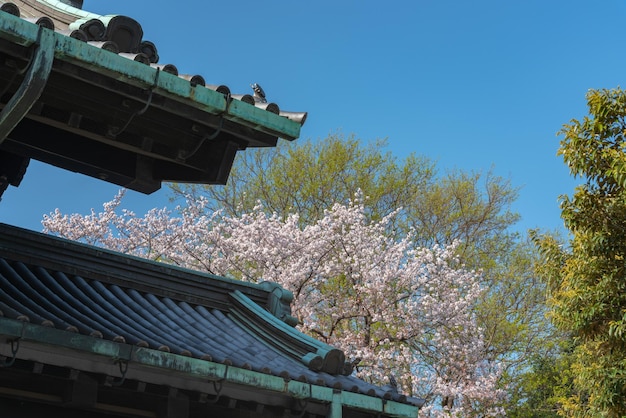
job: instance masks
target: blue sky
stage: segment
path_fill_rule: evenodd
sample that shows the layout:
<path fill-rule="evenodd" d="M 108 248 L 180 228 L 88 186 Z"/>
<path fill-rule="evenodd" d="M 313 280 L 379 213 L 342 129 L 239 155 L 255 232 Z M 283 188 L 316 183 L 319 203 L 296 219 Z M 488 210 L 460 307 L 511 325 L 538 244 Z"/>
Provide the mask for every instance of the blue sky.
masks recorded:
<path fill-rule="evenodd" d="M 492 170 L 522 190 L 513 208 L 522 215 L 519 228 L 561 228 L 557 196 L 571 193 L 576 183 L 556 153 L 559 140 L 556 134 L 565 122 L 586 115 L 585 93 L 591 88 L 618 88 L 626 75 L 625 37 L 626 2 L 614 0 L 593 2 L 573 0 L 475 1 L 426 0 L 379 2 L 365 0 L 271 1 L 233 0 L 224 2 L 145 0 L 85 0 L 83 9 L 102 14 L 124 14 L 141 22 L 145 39 L 156 43 L 162 64 L 173 63 L 183 73 L 202 74 L 209 84 L 227 84 L 234 93 L 251 93 L 250 83 L 258 82 L 271 100 L 285 110 L 310 112 L 300 138 L 319 139 L 338 131 L 368 140 L 388 137 L 388 150 L 401 159 L 412 152 L 437 160 L 439 169 Z M 20 188 L 9 187 L 0 203 L 0 221 L 40 231 L 42 215 L 58 208 L 67 213 L 101 211 L 103 202 L 111 200 L 120 187 L 32 161 Z M 124 206 L 141 214 L 150 208 L 168 206 L 169 191 L 167 186 L 150 196 L 128 191 Z"/>

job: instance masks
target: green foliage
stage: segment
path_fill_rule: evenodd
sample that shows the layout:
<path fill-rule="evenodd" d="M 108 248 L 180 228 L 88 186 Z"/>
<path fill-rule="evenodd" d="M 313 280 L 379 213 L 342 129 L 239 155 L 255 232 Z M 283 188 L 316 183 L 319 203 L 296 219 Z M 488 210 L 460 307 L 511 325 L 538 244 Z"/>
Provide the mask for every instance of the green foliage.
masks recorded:
<path fill-rule="evenodd" d="M 511 392 L 513 406 L 507 411 L 507 415 L 512 418 L 555 418 L 559 416 L 565 405 L 569 405 L 573 399 L 578 399 L 572 387 L 574 378 L 571 369 L 571 365 L 573 358 L 573 349 L 571 340 L 564 338 L 556 338 L 554 343 L 546 346 L 547 351 L 534 353 L 529 360 L 528 364 L 529 368 L 521 374 L 516 386 Z"/>
<path fill-rule="evenodd" d="M 391 154 L 380 151 L 386 146 L 383 139 L 366 145 L 352 136 L 345 138 L 341 135 L 332 135 L 321 141 L 299 141 L 292 143 L 280 142 L 277 148 L 269 149 L 248 150 L 238 155 L 226 186 L 220 186 L 174 185 L 173 190 L 178 194 L 206 195 L 213 204 L 210 210 L 223 209 L 228 215 L 235 216 L 248 212 L 261 201 L 268 212 L 274 212 L 279 214 L 298 213 L 303 224 L 323 217 L 324 211 L 336 203 L 345 203 L 354 197 L 357 190 L 361 190 L 368 199 L 373 214 L 387 214 L 399 207 L 405 207 L 415 200 L 425 184 L 431 181 L 434 175 L 434 164 L 427 159 L 411 155 L 399 164 Z"/>
<path fill-rule="evenodd" d="M 399 209 L 401 210 L 393 227 L 401 236 L 411 229 L 416 230 L 415 243 L 420 246 L 445 245 L 457 240 L 461 241 L 464 260 L 482 264 L 474 250 L 478 246 L 487 259 L 502 251 L 500 236 L 520 218 L 509 209 L 519 193 L 508 181 L 489 172 L 477 173 L 452 170 L 440 175 L 433 160 L 411 154 L 399 162 L 391 153 L 383 151 L 387 141 L 381 140 L 366 143 L 355 137 L 332 134 L 323 140 L 313 141 L 280 142 L 277 148 L 270 149 L 248 150 L 237 157 L 226 186 L 173 185 L 172 189 L 176 195 L 204 196 L 209 198 L 209 210 L 223 209 L 228 215 L 237 216 L 248 212 L 261 201 L 266 211 L 279 214 L 298 213 L 303 225 L 320 218 L 335 203 L 348 203 L 360 189 L 374 220 Z"/>
<path fill-rule="evenodd" d="M 485 270 L 484 281 L 489 290 L 485 295 L 483 302 L 476 310 L 477 316 L 484 327 L 492 348 L 493 356 L 508 357 L 509 364 L 525 368 L 525 361 L 537 351 L 552 331 L 545 319 L 545 287 L 534 273 L 534 266 L 537 261 L 536 249 L 529 242 L 521 240 L 505 248 L 506 252 L 484 263 L 489 265 Z M 527 350 L 526 345 L 532 345 L 534 350 Z"/>
<path fill-rule="evenodd" d="M 563 415 L 620 417 L 626 415 L 626 262 L 626 158 L 624 153 L 626 126 L 626 94 L 620 89 L 591 91 L 587 95 L 589 115 L 581 121 L 573 120 L 561 130 L 563 137 L 559 152 L 573 175 L 584 179 L 585 183 L 577 188 L 571 198 L 566 196 L 561 198 L 562 217 L 571 234 L 569 245 L 565 247 L 552 237 L 534 237 L 544 257 L 542 271 L 550 290 L 551 317 L 556 325 L 563 330 L 571 333 L 577 343 L 571 368 L 574 373 L 575 394 L 563 404 Z"/>

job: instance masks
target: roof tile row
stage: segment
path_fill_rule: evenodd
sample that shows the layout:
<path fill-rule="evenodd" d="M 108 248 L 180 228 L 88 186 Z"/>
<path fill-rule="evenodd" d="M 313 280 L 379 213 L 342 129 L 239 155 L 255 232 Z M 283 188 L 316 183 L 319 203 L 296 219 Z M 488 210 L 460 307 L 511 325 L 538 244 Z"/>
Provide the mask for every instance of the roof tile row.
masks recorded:
<path fill-rule="evenodd" d="M 122 344 L 129 344 L 220 363 L 282 377 L 345 390 L 398 400 L 406 402 L 406 397 L 390 393 L 355 377 L 311 370 L 306 365 L 287 356 L 249 330 L 231 312 L 223 311 L 138 291 L 132 288 L 109 284 L 58 271 L 49 271 L 41 267 L 8 260 L 0 258 L 0 312 L 3 317 L 109 340 Z"/>

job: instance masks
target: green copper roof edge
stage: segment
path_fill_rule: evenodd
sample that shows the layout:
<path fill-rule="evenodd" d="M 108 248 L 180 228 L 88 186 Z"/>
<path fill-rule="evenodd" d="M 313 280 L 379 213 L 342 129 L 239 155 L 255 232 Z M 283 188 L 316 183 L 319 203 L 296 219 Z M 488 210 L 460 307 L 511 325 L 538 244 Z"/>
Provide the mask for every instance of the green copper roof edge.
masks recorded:
<path fill-rule="evenodd" d="M 272 131 L 281 132 L 280 137 L 291 140 L 299 137 L 301 125 L 284 117 L 275 114 L 238 100 L 233 100 L 230 105 L 228 114 L 232 116 L 235 120 L 255 126 L 260 129 L 269 128 L 268 134 Z"/>
<path fill-rule="evenodd" d="M 132 346 L 120 344 L 115 342 L 53 328 L 0 317 L 0 335 L 16 338 L 22 340 L 31 341 L 89 352 L 93 354 L 120 359 L 130 359 Z"/>
<path fill-rule="evenodd" d="M 40 28 L 38 36 L 39 38 L 39 45 L 33 53 L 29 67 L 25 74 L 19 87 L 0 112 L 0 143 L 2 143 L 10 133 L 21 121 L 39 98 L 45 87 L 52 68 L 53 59 L 54 59 L 52 51 L 54 40 L 50 31 L 45 31 Z"/>
<path fill-rule="evenodd" d="M 269 292 L 267 307 L 272 314 L 290 326 L 294 327 L 299 323 L 298 319 L 292 316 L 290 306 L 294 298 L 292 292 L 286 289 L 277 283 L 265 281 L 258 284 Z"/>
<path fill-rule="evenodd" d="M 5 12 L 0 12 L 0 16 L 3 16 L 0 20 L 0 37 L 23 46 L 29 46 L 36 42 L 39 27 L 37 25 L 29 23 L 20 18 Z"/>
<path fill-rule="evenodd" d="M 201 86 L 192 87 L 188 81 L 168 73 L 160 72 L 156 69 L 58 33 L 54 33 L 55 37 L 55 58 L 91 69 L 96 69 L 120 80 L 145 88 L 153 88 L 155 92 L 180 100 L 186 100 L 195 106 L 213 114 L 219 114 L 226 112 L 225 117 L 254 129 L 288 139 L 296 139 L 300 133 L 300 125 L 296 122 L 234 99 L 227 108 L 227 101 L 223 94 Z M 0 22 L 0 37 L 24 46 L 29 46 L 37 41 L 38 26 L 10 14 L 2 12 Z"/>
<path fill-rule="evenodd" d="M 166 367 L 181 372 L 195 375 L 206 379 L 223 381 L 276 392 L 287 393 L 296 398 L 316 401 L 330 404 L 338 390 L 294 380 L 285 380 L 284 378 L 253 371 L 169 353 L 161 352 L 157 350 L 134 347 L 129 365 L 137 363 L 152 367 Z M 358 409 L 383 413 L 398 417 L 417 417 L 419 407 L 392 401 L 387 401 L 380 398 L 340 390 L 340 401 L 342 405 Z"/>
<path fill-rule="evenodd" d="M 0 317 L 0 335 L 16 338 L 47 345 L 54 345 L 107 357 L 112 361 L 128 361 L 129 367 L 144 366 L 166 369 L 208 381 L 223 381 L 270 391 L 288 394 L 298 399 L 305 399 L 325 403 L 332 403 L 338 396 L 342 405 L 359 409 L 383 413 L 402 418 L 416 417 L 419 409 L 417 406 L 399 403 L 394 401 L 387 401 L 371 396 L 333 389 L 308 383 L 291 380 L 258 372 L 147 348 L 132 346 L 56 329 Z"/>
<path fill-rule="evenodd" d="M 59 59 L 91 69 L 96 68 L 100 71 L 121 81 L 125 81 L 143 88 L 152 88 L 156 92 L 173 98 L 189 100 L 199 107 L 214 114 L 222 113 L 226 108 L 226 100 L 221 93 L 202 87 L 192 87 L 189 82 L 183 79 L 121 56 L 106 50 L 95 47 L 73 38 L 56 33 L 57 37 L 55 56 Z"/>

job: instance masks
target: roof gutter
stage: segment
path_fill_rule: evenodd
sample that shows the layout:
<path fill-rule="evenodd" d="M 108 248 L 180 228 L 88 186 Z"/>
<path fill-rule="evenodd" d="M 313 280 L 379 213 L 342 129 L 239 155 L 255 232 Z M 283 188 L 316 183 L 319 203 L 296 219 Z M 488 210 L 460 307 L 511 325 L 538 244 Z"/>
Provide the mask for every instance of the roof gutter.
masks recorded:
<path fill-rule="evenodd" d="M 37 34 L 37 38 L 33 46 L 32 57 L 27 71 L 20 86 L 0 113 L 0 145 L 4 141 L 9 134 L 26 115 L 41 95 L 46 84 L 51 71 L 54 58 L 54 51 L 55 41 L 54 32 L 39 25 Z"/>
<path fill-rule="evenodd" d="M 304 413 L 308 403 L 328 405 L 328 418 L 341 418 L 343 407 L 371 412 L 391 417 L 414 418 L 418 416 L 419 406 L 411 405 L 346 391 L 283 378 L 254 371 L 152 349 L 129 345 L 73 333 L 68 339 L 68 332 L 56 329 L 0 317 L 0 335 L 7 337 L 5 344 L 0 344 L 0 354 L 9 358 L 7 365 L 15 358 L 30 360 L 29 350 L 37 350 L 39 345 L 46 345 L 49 353 L 51 345 L 62 348 L 66 355 L 58 356 L 49 355 L 48 360 L 55 362 L 57 366 L 70 367 L 79 370 L 82 364 L 79 360 L 77 351 L 91 356 L 90 367 L 100 367 L 100 373 L 111 373 L 118 368 L 122 375 L 121 379 L 136 379 L 146 371 L 150 373 L 154 368 L 167 369 L 169 373 L 159 373 L 150 375 L 155 379 L 162 378 L 165 382 L 155 382 L 171 385 L 176 385 L 175 375 L 184 377 L 184 387 L 189 390 L 191 385 L 196 390 L 203 393 L 217 392 L 215 396 L 219 396 L 223 387 L 230 385 L 242 386 L 284 395 L 300 401 Z M 74 351 L 68 353 L 67 349 Z"/>

